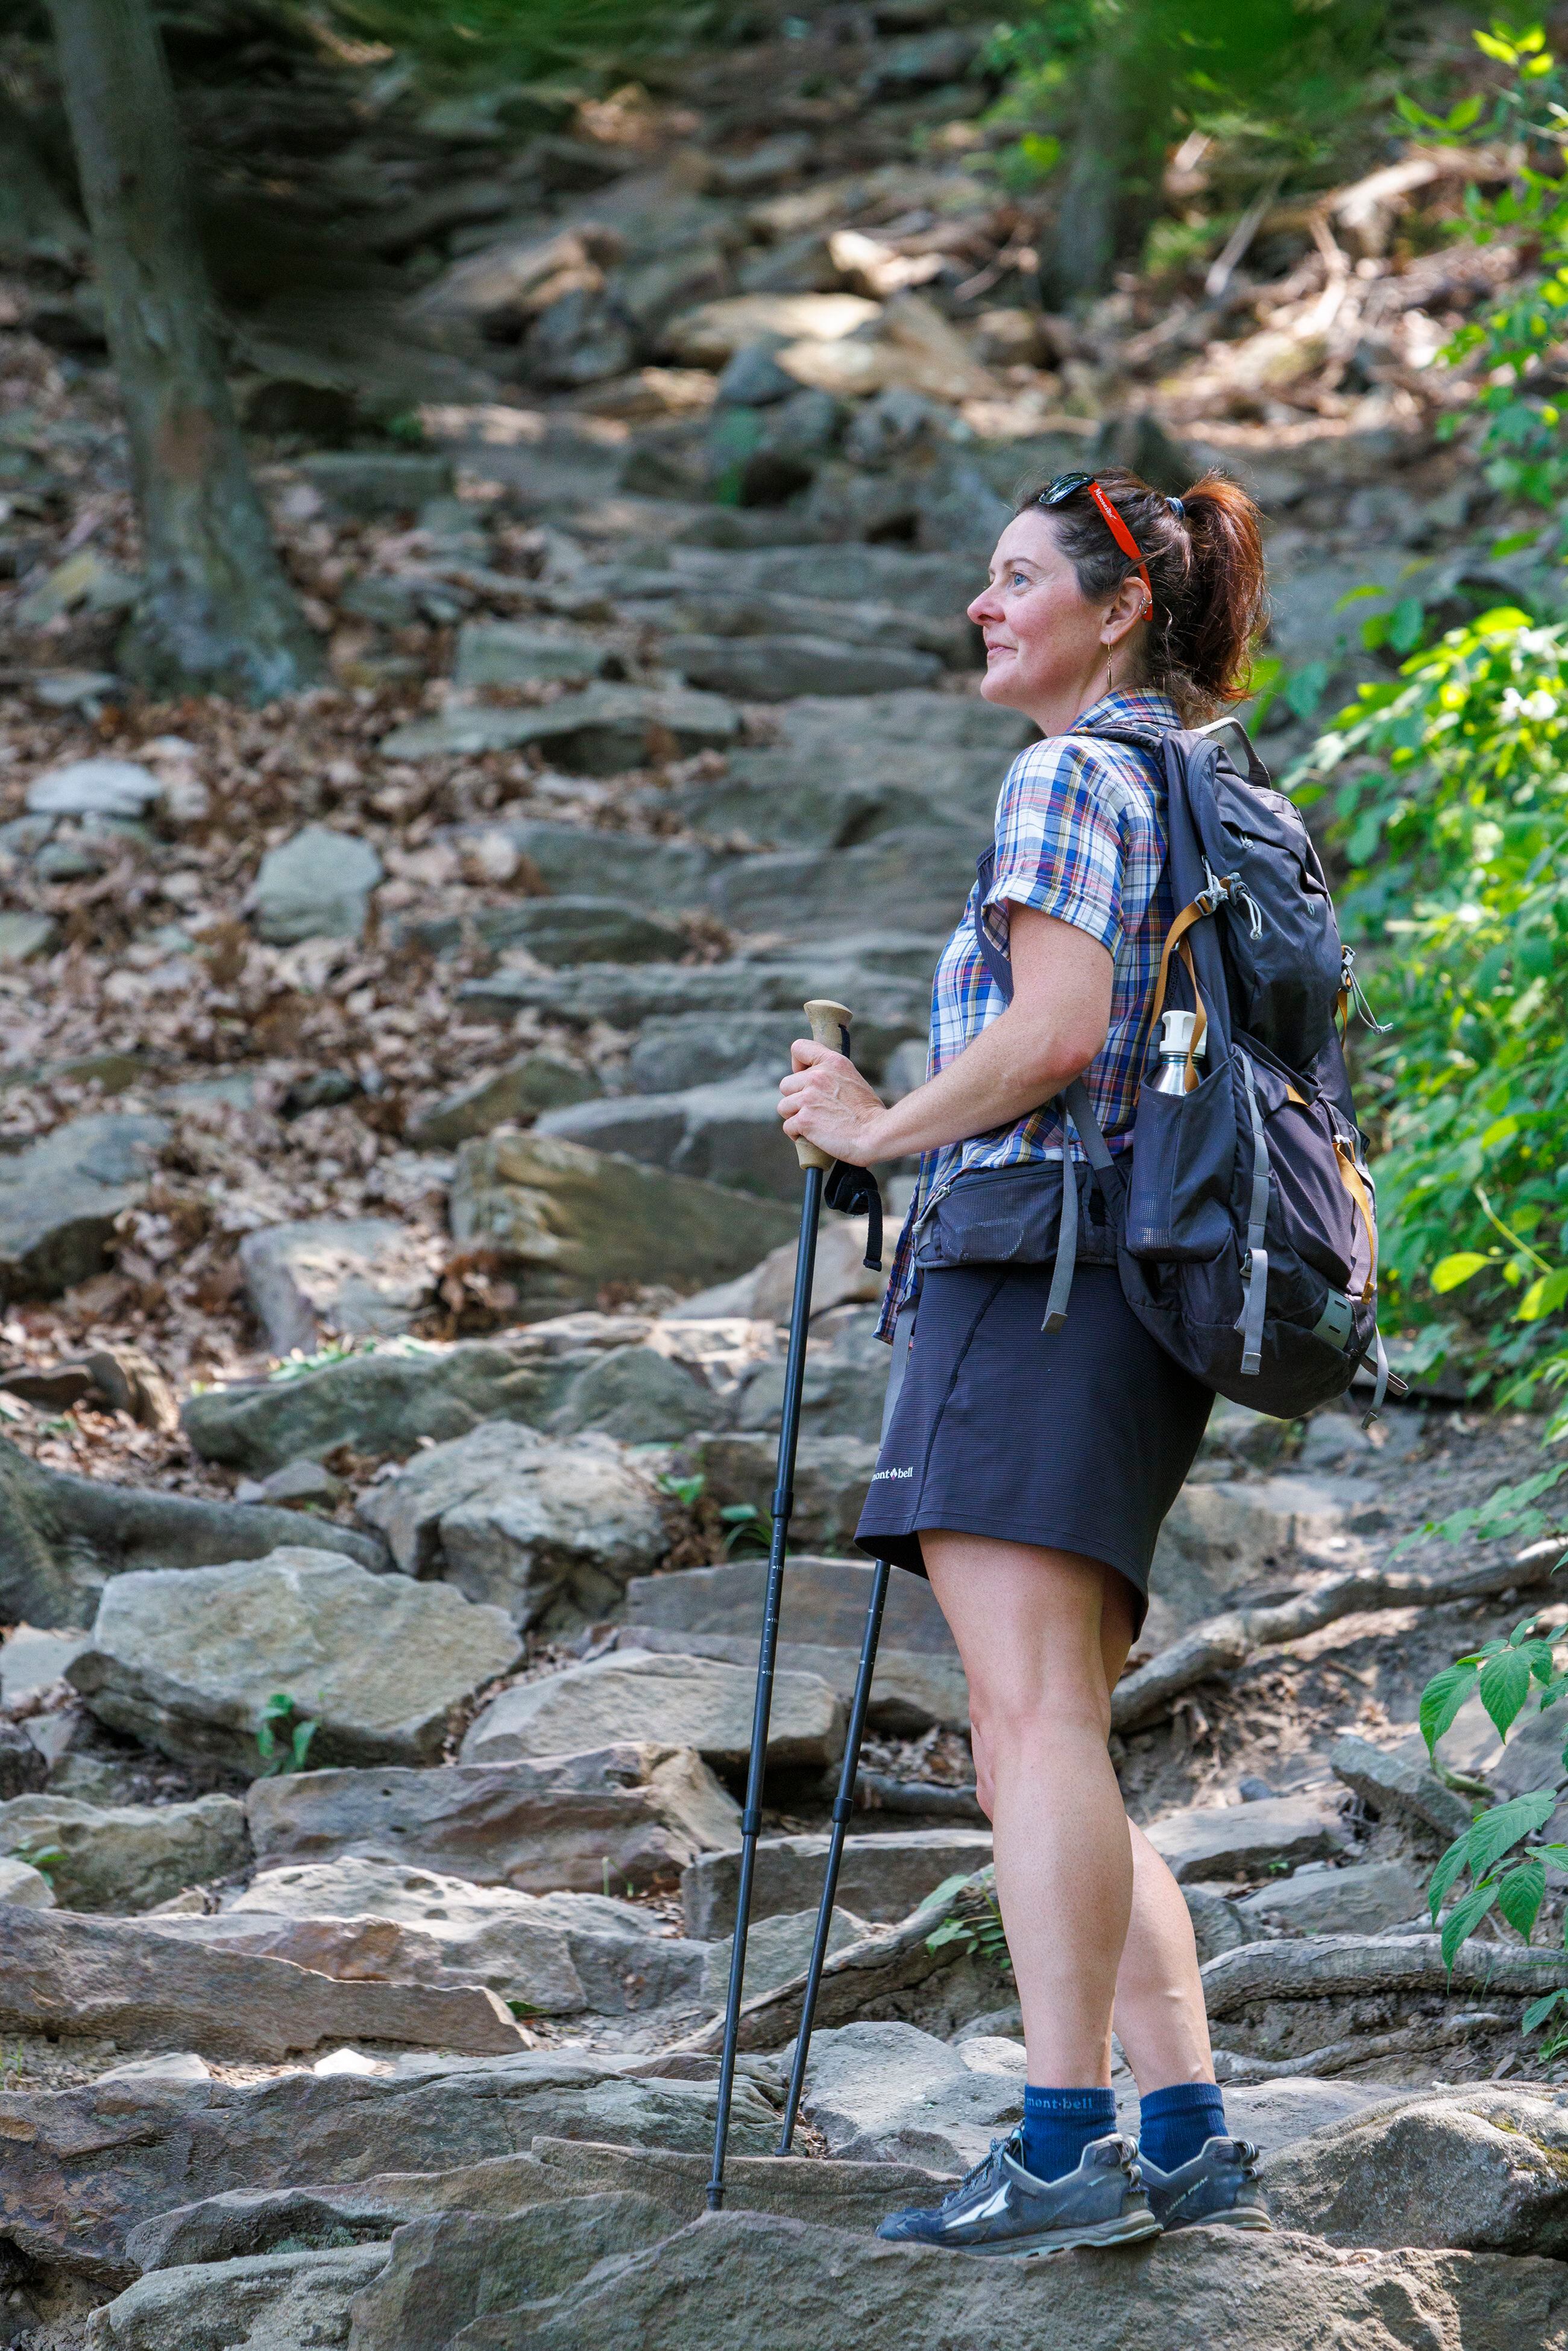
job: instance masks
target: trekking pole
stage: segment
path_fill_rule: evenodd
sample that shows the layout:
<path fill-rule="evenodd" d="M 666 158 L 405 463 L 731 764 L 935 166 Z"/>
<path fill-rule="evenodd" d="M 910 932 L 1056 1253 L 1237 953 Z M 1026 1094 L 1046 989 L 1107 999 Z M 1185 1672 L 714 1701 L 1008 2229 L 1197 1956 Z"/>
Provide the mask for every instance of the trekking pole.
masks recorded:
<path fill-rule="evenodd" d="M 890 1572 L 888 1561 L 878 1559 L 874 1563 L 871 1593 L 848 1726 L 838 1795 L 834 1804 L 825 1877 L 809 1967 L 778 2155 L 789 2155 L 804 2080 L 815 2011 L 824 1962 L 848 1823 L 852 1814 L 854 1790 Z"/>
<path fill-rule="evenodd" d="M 788 1529 L 790 1512 L 815 1253 L 825 1171 L 833 1164 L 830 1155 L 801 1137 L 794 1145 L 805 1179 L 786 1364 L 768 1573 L 741 1838 L 736 1918 L 723 2036 L 712 2172 L 707 2188 L 707 2209 L 721 2210 L 757 1843 L 758 1836 Z M 847 1052 L 851 1012 L 834 1001 L 815 999 L 803 1007 L 816 1042 Z"/>

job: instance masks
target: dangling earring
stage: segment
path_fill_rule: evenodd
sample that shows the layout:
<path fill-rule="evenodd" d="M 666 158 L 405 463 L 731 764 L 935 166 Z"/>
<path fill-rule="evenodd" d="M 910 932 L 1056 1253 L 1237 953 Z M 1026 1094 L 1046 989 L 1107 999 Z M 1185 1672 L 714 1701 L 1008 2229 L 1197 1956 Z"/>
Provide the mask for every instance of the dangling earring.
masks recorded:
<path fill-rule="evenodd" d="M 1114 687 L 1112 667 L 1112 647 L 1107 643 L 1106 652 L 1106 692 L 1108 695 L 1113 693 Z"/>

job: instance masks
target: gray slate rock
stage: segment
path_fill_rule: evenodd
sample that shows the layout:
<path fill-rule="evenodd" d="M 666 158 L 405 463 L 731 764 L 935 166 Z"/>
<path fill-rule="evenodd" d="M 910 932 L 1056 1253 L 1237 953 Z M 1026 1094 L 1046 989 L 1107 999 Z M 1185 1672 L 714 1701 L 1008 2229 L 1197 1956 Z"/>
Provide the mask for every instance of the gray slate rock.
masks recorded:
<path fill-rule="evenodd" d="M 152 1158 L 168 1136 L 167 1123 L 149 1115 L 107 1110 L 68 1121 L 16 1153 L 0 1155 L 0 1298 L 52 1296 L 104 1270 L 118 1217 L 143 1196 Z"/>
<path fill-rule="evenodd" d="M 349 2238 L 382 2240 L 402 2223 L 446 2211 L 506 2217 L 566 2199 L 630 2191 L 651 2197 L 679 2227 L 702 2209 L 709 2162 L 701 2155 L 650 2146 L 621 2146 L 539 2137 L 528 2154 L 503 2155 L 446 2169 L 400 2170 L 332 2186 L 228 2190 L 149 2218 L 131 2231 L 131 2256 L 146 2271 L 230 2260 L 290 2244 L 327 2246 Z M 726 2173 L 726 2209 L 768 2210 L 869 2234 L 885 2212 L 912 2202 L 934 2203 L 950 2182 L 940 2175 L 906 2166 L 852 2164 L 771 2155 L 732 2155 Z M 643 2061 L 651 2074 L 661 2061 Z"/>
<path fill-rule="evenodd" d="M 767 1562 L 759 1558 L 632 1581 L 627 1587 L 627 1619 L 630 1624 L 703 1633 L 758 1636 L 767 1579 Z M 858 1646 L 862 1638 L 874 1571 L 865 1558 L 825 1559 L 791 1552 L 784 1629 L 789 1638 L 839 1647 Z M 955 1655 L 951 1634 L 926 1579 L 896 1568 L 890 1572 L 881 1636 L 892 1649 Z"/>
<path fill-rule="evenodd" d="M 1237 1906 L 1246 1920 L 1257 1927 L 1298 1934 L 1377 1934 L 1417 1916 L 1425 1905 L 1424 1886 L 1415 1872 L 1402 1861 L 1366 1861 L 1339 1870 L 1309 1864 L 1290 1877 L 1248 1896 Z"/>
<path fill-rule="evenodd" d="M 679 1093 L 765 1070 L 779 1075 L 789 1067 L 789 1046 L 803 1026 L 803 1016 L 799 1013 L 739 1012 L 723 1016 L 691 1014 L 654 1017 L 643 1024 L 627 1059 L 627 1081 L 633 1093 L 646 1097 Z"/>
<path fill-rule="evenodd" d="M 517 2028 L 502 2003 L 486 1991 L 341 1981 L 276 1959 L 173 1941 L 147 1922 L 111 1921 L 0 1905 L 0 2019 L 7 2030 L 110 2039 L 144 2048 L 188 2049 L 194 2041 L 214 2054 L 277 2062 L 290 2054 L 364 2037 L 476 2054 L 507 2053 L 520 2045 Z"/>
<path fill-rule="evenodd" d="M 462 1146 L 451 1189 L 450 1217 L 455 1239 L 497 1249 L 509 1263 L 525 1315 L 535 1317 L 592 1303 L 607 1281 L 668 1282 L 681 1289 L 700 1287 L 743 1272 L 787 1238 L 796 1219 L 782 1203 L 747 1199 L 725 1187 L 585 1148 L 559 1136 L 504 1131 Z"/>
<path fill-rule="evenodd" d="M 915 1736 L 936 1725 L 967 1732 L 970 1717 L 967 1681 L 957 1658 L 888 1649 L 879 1645 L 867 1718 L 873 1729 L 898 1737 Z M 690 1634 L 628 1625 L 620 1628 L 614 1643 L 619 1651 L 643 1650 L 716 1660 L 755 1669 L 758 1636 Z M 775 1660 L 779 1670 L 817 1676 L 849 1707 L 852 1702 L 859 1668 L 859 1650 L 787 1641 L 779 1643 Z"/>
<path fill-rule="evenodd" d="M 369 843 L 322 825 L 310 825 L 263 857 L 255 885 L 256 921 L 260 937 L 272 944 L 286 945 L 314 937 L 360 937 L 368 917 L 370 894 L 384 876 L 380 856 Z"/>
<path fill-rule="evenodd" d="M 1328 1760 L 1334 1775 L 1377 1812 L 1388 1810 L 1416 1820 L 1448 1841 L 1461 1834 L 1470 1826 L 1475 1807 L 1435 1775 L 1416 1755 L 1378 1749 L 1359 1737 L 1349 1733 L 1335 1742 Z"/>
<path fill-rule="evenodd" d="M 250 1851 L 243 1805 L 231 1797 L 212 1792 L 192 1802 L 152 1805 L 99 1806 L 54 1793 L 22 1795 L 0 1805 L 0 1852 L 15 1855 L 52 1848 L 49 1874 L 58 1901 L 72 1911 L 132 1915 L 150 1909 L 190 1886 L 235 1874 L 246 1866 Z"/>
<path fill-rule="evenodd" d="M 870 1922 L 888 1922 L 907 1917 L 945 1879 L 978 1871 L 992 1860 L 989 1829 L 937 1829 L 846 1836 L 837 1892 L 845 1908 Z M 814 1908 L 821 1899 L 829 1840 L 825 1834 L 805 1834 L 758 1839 L 752 1896 L 752 1917 L 758 1920 Z M 735 1927 L 739 1855 L 734 1851 L 709 1853 L 694 1861 L 682 1875 L 681 1889 L 686 1934 L 701 1940 L 729 1935 Z"/>
<path fill-rule="evenodd" d="M 375 2279 L 388 2258 L 389 2246 L 374 2242 L 329 2250 L 280 2252 L 199 2266 L 158 2271 L 133 2283 L 111 2303 L 93 2314 L 87 2339 L 90 2351 L 210 2351 L 221 2345 L 245 2345 L 256 2351 L 283 2351 L 286 2346 L 346 2344 L 351 2299 Z"/>
<path fill-rule="evenodd" d="M 849 1552 L 876 1462 L 877 1446 L 861 1438 L 835 1436 L 801 1437 L 798 1451 L 790 1535 L 806 1549 L 820 1552 Z M 705 1495 L 720 1507 L 749 1502 L 761 1519 L 768 1510 L 776 1472 L 777 1444 L 766 1435 L 717 1434 L 700 1437 L 681 1450 L 681 1467 L 706 1476 Z"/>
<path fill-rule="evenodd" d="M 520 947 L 546 967 L 566 968 L 601 960 L 629 967 L 652 962 L 678 962 L 687 950 L 687 936 L 677 924 L 603 895 L 587 893 L 527 900 L 510 906 L 412 922 L 411 934 L 438 952 L 456 947 L 469 931 L 496 951 Z"/>
<path fill-rule="evenodd" d="M 49 1878 L 28 1864 L 9 1857 L 0 1860 L 0 1904 L 15 1904 L 24 1907 L 46 1909 L 55 1907 L 55 1896 Z"/>
<path fill-rule="evenodd" d="M 465 1436 L 484 1421 L 544 1421 L 559 1405 L 571 1375 L 559 1363 L 527 1360 L 501 1345 L 477 1342 L 457 1346 L 358 1354 L 284 1379 L 213 1388 L 192 1395 L 182 1408 L 182 1420 L 193 1448 L 202 1458 L 254 1473 L 267 1473 L 292 1459 L 323 1455 L 346 1443 L 373 1457 L 405 1458 L 425 1439 L 444 1442 Z M 368 1545 L 369 1538 L 344 1536 L 343 1547 Z"/>
<path fill-rule="evenodd" d="M 693 1369 L 651 1347 L 639 1345 L 603 1352 L 574 1374 L 551 1420 L 551 1429 L 568 1435 L 593 1429 L 629 1446 L 675 1442 L 725 1416 L 725 1405 Z"/>
<path fill-rule="evenodd" d="M 0 963 L 8 967 L 21 965 L 46 952 L 55 944 L 58 927 L 51 916 L 12 910 L 0 914 Z"/>
<path fill-rule="evenodd" d="M 120 1486 L 43 1468 L 0 1437 L 0 1620 L 39 1626 L 74 1626 L 90 1621 L 110 1582 L 129 1572 L 192 1569 L 263 1555 L 298 1538 L 298 1520 L 286 1510 Z M 317 1546 L 374 1568 L 385 1564 L 385 1552 L 374 1538 L 323 1521 L 313 1531 Z"/>
<path fill-rule="evenodd" d="M 743 1998 L 789 1981 L 807 1968 L 814 1945 L 819 1916 L 816 1908 L 752 1919 L 747 1933 Z M 706 2005 L 716 2011 L 724 2009 L 733 1961 L 734 1933 L 706 1946 L 700 1991 Z M 831 1911 L 827 1950 L 830 1955 L 864 1936 L 866 1923 L 836 1904 Z"/>
<path fill-rule="evenodd" d="M 104 756 L 73 761 L 39 774 L 27 788 L 26 805 L 31 813 L 54 817 L 94 816 L 133 820 L 144 816 L 162 796 L 163 784 L 148 768 L 137 762 Z"/>
<path fill-rule="evenodd" d="M 1228 1806 L 1190 1808 L 1145 1823 L 1145 1833 L 1179 1882 L 1259 1874 L 1276 1862 L 1298 1863 L 1325 1858 L 1344 1850 L 1350 1840 L 1336 1813 L 1314 1797 L 1291 1795 Z"/>
<path fill-rule="evenodd" d="M 665 1095 L 637 1094 L 587 1102 L 542 1115 L 534 1131 L 763 1197 L 789 1201 L 800 1194 L 800 1168 L 793 1145 L 784 1134 L 778 1114 L 778 1076 L 759 1082 L 741 1077 Z"/>
<path fill-rule="evenodd" d="M 315 452 L 298 461 L 298 470 L 330 505 L 348 514 L 367 519 L 401 515 L 414 516 L 428 500 L 450 496 L 454 486 L 453 462 L 444 455 L 417 452 L 371 451 Z"/>
<path fill-rule="evenodd" d="M 1345 1481 L 1309 1479 L 1294 1472 L 1251 1482 L 1187 1483 L 1179 1493 L 1161 1530 L 1151 1575 L 1160 1616 L 1160 1640 L 1232 1604 L 1236 1594 L 1273 1577 L 1299 1553 L 1343 1534 L 1356 1514 Z"/>
<path fill-rule="evenodd" d="M 974 859 L 987 841 L 983 826 L 934 819 L 923 824 L 906 822 L 860 845 L 832 850 L 782 851 L 744 858 L 716 882 L 712 897 L 719 914 L 740 932 L 782 934 L 794 940 L 830 938 L 852 931 L 868 905 L 896 905 L 912 929 L 950 928 L 962 912 L 967 879 L 972 882 Z"/>
<path fill-rule="evenodd" d="M 1568 2116 L 1560 2098 L 1542 2085 L 1481 2085 L 1387 2102 L 1361 2116 L 1326 2125 L 1268 2161 L 1262 2171 L 1278 2220 L 1338 2245 L 1453 2247 L 1477 2252 L 1568 2258 Z"/>
<path fill-rule="evenodd" d="M 322 1217 L 263 1228 L 246 1235 L 237 1252 L 249 1297 L 274 1356 L 315 1353 L 325 1334 L 346 1337 L 388 1337 L 407 1331 L 432 1291 L 432 1268 L 419 1235 L 396 1219 Z"/>
<path fill-rule="evenodd" d="M 24 2258 L 94 2282 L 129 2283 L 134 2264 L 125 2239 L 140 2224 L 189 2204 L 193 2182 L 210 2195 L 373 2180 L 378 2175 L 438 2172 L 497 2158 L 512 2158 L 535 2137 L 670 2149 L 698 2158 L 710 2153 L 716 2102 L 711 2082 L 624 2078 L 614 2063 L 575 2053 L 527 2053 L 492 2063 L 415 2065 L 382 2076 L 289 2074 L 242 2087 L 221 2081 L 135 2084 L 40 2095 L 0 2093 L 0 2125 L 6 2132 L 6 2233 Z M 778 2131 L 774 2108 L 743 2078 L 737 2083 L 731 2144 L 738 2157 L 769 2155 Z M 330 1998 L 375 1987 L 314 1987 Z M 91 1926 L 98 1936 L 137 1930 Z M 399 1999 L 429 2001 L 425 1990 Z"/>
<path fill-rule="evenodd" d="M 536 743 L 548 746 L 550 761 L 570 772 L 610 776 L 654 759 L 727 747 L 740 731 L 740 713 L 717 696 L 675 688 L 662 690 L 596 682 L 538 708 L 477 706 L 447 710 L 442 716 L 408 723 L 382 739 L 381 756 L 393 761 L 475 755 Z"/>
<path fill-rule="evenodd" d="M 414 2343 L 445 2344 L 461 2338 L 472 2323 L 520 2304 L 544 2300 L 577 2283 L 601 2262 L 655 2244 L 670 2232 L 671 2218 L 664 2205 L 643 2194 L 609 2192 L 532 2206 L 525 2211 L 484 2218 L 461 2210 L 414 2220 L 397 2230 L 385 2270 L 354 2297 L 350 2341 L 354 2351 L 405 2351 Z"/>
<path fill-rule="evenodd" d="M 940 2250 L 882 2245 L 872 2237 L 737 2211 L 711 2216 L 577 2287 L 527 2318 L 528 2351 L 821 2351 L 827 2325 L 839 2341 L 889 2348 L 912 2342 L 912 2311 L 923 2341 L 1002 2344 L 1047 2340 L 1082 2351 L 1121 2351 L 1148 2339 L 1151 2309 L 1177 2311 L 1186 2340 L 1240 2351 L 1278 2351 L 1287 2343 L 1364 2343 L 1379 2351 L 1425 2351 L 1439 2341 L 1471 2351 L 1517 2351 L 1520 2344 L 1549 2343 L 1568 2314 L 1568 2283 L 1556 2262 L 1408 2250 L 1361 2265 L 1302 2237 L 1193 2228 L 1113 2262 L 1078 2260 L 1049 2266 L 1049 2336 L 1042 2335 L 1041 2273 L 1030 2262 L 959 2262 Z M 516 2344 L 519 2320 L 504 2315 L 467 2329 L 464 2351 Z M 758 2293 L 758 2281 L 781 2279 L 789 2291 Z"/>
<path fill-rule="evenodd" d="M 548 1437 L 514 1422 L 485 1423 L 462 1438 L 420 1452 L 403 1469 L 371 1488 L 361 1501 L 361 1515 L 387 1538 L 395 1563 L 409 1576 L 441 1576 L 469 1600 L 502 1608 L 522 1630 L 562 1606 L 591 1620 L 609 1613 L 632 1573 L 650 1568 L 669 1546 L 663 1512 L 651 1479 L 611 1437 Z"/>
<path fill-rule="evenodd" d="M 560 680 L 584 681 L 603 672 L 606 650 L 585 638 L 551 633 L 525 623 L 487 621 L 466 622 L 457 632 L 454 675 L 459 688 L 522 684 Z"/>
<path fill-rule="evenodd" d="M 444 1150 L 503 1125 L 528 1123 L 541 1113 L 595 1098 L 601 1090 L 596 1078 L 559 1056 L 541 1050 L 526 1054 L 491 1075 L 446 1097 L 409 1124 L 406 1140 L 416 1149 Z"/>
<path fill-rule="evenodd" d="M 255 1740 L 261 1708 L 273 1692 L 286 1691 L 316 1724 L 312 1763 L 434 1763 L 459 1713 L 485 1686 L 517 1663 L 522 1647 L 500 1610 L 473 1606 L 452 1588 L 373 1574 L 329 1552 L 287 1545 L 263 1560 L 169 1573 L 122 1575 L 104 1593 L 89 1647 L 71 1666 L 68 1676 L 99 1719 L 187 1761 L 220 1763 L 251 1775 L 262 1769 Z"/>
<path fill-rule="evenodd" d="M 854 695 L 932 686 L 941 676 L 944 665 L 936 655 L 895 645 L 856 645 L 817 635 L 725 635 L 670 636 L 661 646 L 662 660 L 695 685 L 745 701 L 786 701 L 799 695 Z"/>
<path fill-rule="evenodd" d="M 938 2170 L 965 2171 L 1021 2117 L 1025 2068 L 1021 2044 L 969 2040 L 956 2048 L 905 2022 L 858 2022 L 813 2036 L 802 2103 L 805 2117 L 822 2134 L 831 2155 L 847 2160 L 917 2162 Z"/>
<path fill-rule="evenodd" d="M 694 907 L 705 902 L 708 875 L 725 857 L 695 845 L 540 819 L 526 818 L 486 823 L 485 831 L 499 830 L 535 870 L 551 893 L 566 896 L 606 893 L 632 904 L 666 909 Z"/>
<path fill-rule="evenodd" d="M 571 1753 L 603 1746 L 615 1738 L 673 1740 L 695 1749 L 711 1762 L 732 1768 L 743 1762 L 749 1750 L 756 1672 L 711 1660 L 653 1653 L 616 1653 L 506 1690 L 479 1715 L 465 1737 L 462 1760 L 474 1763 Z M 842 1750 L 845 1709 L 831 1691 L 813 1676 L 779 1673 L 775 1678 L 768 1755 L 775 1765 L 831 1764 Z"/>
<path fill-rule="evenodd" d="M 623 1742 L 592 1752 L 497 1764 L 384 1770 L 326 1770 L 254 1782 L 246 1800 L 253 1846 L 263 1866 L 363 1856 L 538 1894 L 562 1889 L 599 1892 L 608 1865 L 612 1882 L 639 1890 L 675 1884 L 684 1869 L 704 1853 L 731 1850 L 739 1844 L 739 1809 L 698 1756 L 662 1741 L 643 1746 Z"/>
<path fill-rule="evenodd" d="M 482 1887 L 459 1877 L 359 1856 L 334 1862 L 294 1865 L 262 1871 L 223 1915 L 229 1921 L 280 1917 L 306 1922 L 356 1920 L 395 1921 L 437 1944 L 444 1968 L 540 2011 L 567 2013 L 588 2005 L 565 1928 L 547 1916 L 538 1897 L 509 1888 Z"/>

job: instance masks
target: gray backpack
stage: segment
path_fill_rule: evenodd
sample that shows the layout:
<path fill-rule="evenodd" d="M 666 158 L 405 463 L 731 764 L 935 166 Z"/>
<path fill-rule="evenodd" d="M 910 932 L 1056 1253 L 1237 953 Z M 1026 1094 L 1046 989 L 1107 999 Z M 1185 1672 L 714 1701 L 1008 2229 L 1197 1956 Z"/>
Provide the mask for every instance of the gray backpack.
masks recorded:
<path fill-rule="evenodd" d="M 1207 1050 L 1203 1072 L 1188 1051 L 1185 1092 L 1140 1089 L 1128 1179 L 1109 1153 L 1081 1079 L 1060 1098 L 1063 1117 L 1078 1129 L 1103 1198 L 1124 1292 L 1134 1313 L 1166 1351 L 1211 1390 L 1276 1417 L 1297 1417 L 1346 1392 L 1364 1363 L 1375 1373 L 1374 1413 L 1392 1383 L 1376 1322 L 1377 1212 L 1335 1022 L 1346 1014 L 1354 986 L 1321 863 L 1299 810 L 1274 788 L 1239 723 L 1227 718 L 1207 727 L 1158 734 L 1096 727 L 1085 739 L 1126 741 L 1162 767 L 1167 795 L 1168 864 L 1176 912 L 1161 963 L 1147 1078 L 1155 1066 L 1159 1016 L 1179 995 Z M 1046 1323 L 1055 1329 L 1066 1316 L 1074 1261 L 1100 1252 L 1081 1240 L 1078 1185 L 1064 1186 Z M 992 976 L 1010 1001 L 1011 970 L 987 936 L 977 903 L 976 934 Z M 1246 753 L 1243 774 L 1219 738 L 1231 732 Z"/>

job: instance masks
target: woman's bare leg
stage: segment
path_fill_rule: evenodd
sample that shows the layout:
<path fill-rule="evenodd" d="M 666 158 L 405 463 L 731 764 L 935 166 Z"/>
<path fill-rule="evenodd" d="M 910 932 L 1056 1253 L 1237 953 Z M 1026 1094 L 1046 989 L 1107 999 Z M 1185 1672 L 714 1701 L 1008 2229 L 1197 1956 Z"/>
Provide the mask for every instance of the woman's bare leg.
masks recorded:
<path fill-rule="evenodd" d="M 1113 1571 L 1074 1554 L 948 1531 L 922 1531 L 922 1550 L 934 1589 L 954 1634 L 967 1676 L 977 1755 L 984 1755 L 986 1805 L 994 1825 L 998 1899 L 1008 1934 L 1024 2020 L 1029 2081 L 1067 2088 L 1108 2085 L 1113 1998 L 1133 1900 L 1133 1857 L 1126 1820 L 1107 1749 L 1111 1708 L 1103 1655 L 1107 1606 L 1125 1612 Z"/>
<path fill-rule="evenodd" d="M 1141 2092 L 1215 2077 L 1190 1917 L 1179 1886 L 1143 1832 L 1126 1822 L 1116 1792 L 1121 1834 L 1130 1840 L 1131 1890 L 1117 1959 L 1107 1959 L 1117 1912 L 1081 1919 L 1076 1907 L 1091 1873 L 1073 1802 L 1041 1803 L 1041 1795 L 1077 1783 L 1087 1767 L 1091 1784 L 1103 1793 L 1103 1772 L 1115 1787 L 1108 1759 L 1109 1698 L 1132 1644 L 1132 1608 L 1126 1585 L 1113 1572 L 1071 1554 L 946 1533 L 923 1533 L 922 1547 L 935 1591 L 954 1631 L 969 1680 L 978 1802 L 997 1829 L 998 1901 L 1007 1922 L 1025 2018 L 1030 2079 L 1069 2085 L 1109 2080 L 1109 2040 L 1104 2040 L 1103 2071 L 1041 2072 L 1064 2055 L 1043 2018 L 1057 2014 L 1057 1975 L 1087 1968 L 1104 1984 L 1114 1970 L 1114 2024 Z M 1043 1731 L 1025 1735 L 1068 1747 L 1066 1777 L 1059 1764 L 1031 1782 L 1028 1764 L 1001 1777 L 1026 1782 L 1022 1805 L 998 1807 L 998 1760 L 1014 1743 L 1009 1726 L 1020 1713 L 1033 1725 L 1041 1710 L 1051 1719 Z M 1050 1696 L 1063 1675 L 1087 1690 L 1098 1743 L 1098 1771 Z M 1089 1615 L 1098 1621 L 1098 1678 L 1082 1639 Z M 1042 1642 L 1055 1656 L 1051 1678 L 1037 1662 Z M 998 1553 L 1012 1555 L 1013 1571 L 994 1574 Z M 1096 1803 L 1092 1817 L 1104 1836 L 1109 1815 Z M 1087 1929 L 1082 1936 L 1062 1931 L 1066 1917 Z M 1057 1639 L 1064 1620 L 1079 1635 Z M 1046 1955 L 1030 1964 L 1026 1942 Z M 1097 1612 L 1087 1580 L 1098 1579 Z M 1041 1840 L 1034 1832 L 1048 1820 L 1054 1824 Z M 1095 2006 L 1087 2031 L 1100 2031 Z M 1031 2035 L 1031 2010 L 1043 2019 Z M 1017 1620 L 1026 1619 L 1022 1648 Z"/>

